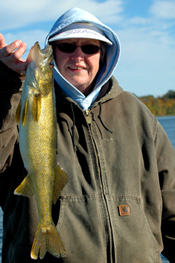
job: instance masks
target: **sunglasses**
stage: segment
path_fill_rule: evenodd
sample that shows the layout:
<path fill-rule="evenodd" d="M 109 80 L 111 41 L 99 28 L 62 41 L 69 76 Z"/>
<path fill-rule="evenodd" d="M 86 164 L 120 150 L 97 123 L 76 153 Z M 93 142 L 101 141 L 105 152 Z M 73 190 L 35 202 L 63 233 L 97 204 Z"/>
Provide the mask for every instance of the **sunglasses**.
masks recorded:
<path fill-rule="evenodd" d="M 72 53 L 77 49 L 75 48 L 80 47 L 83 53 L 88 54 L 94 54 L 98 53 L 99 50 L 101 50 L 101 47 L 97 46 L 98 45 L 89 44 L 81 46 L 76 46 L 75 44 L 67 43 L 60 43 L 58 44 L 54 44 L 54 46 L 55 46 L 61 51 L 65 53 Z"/>

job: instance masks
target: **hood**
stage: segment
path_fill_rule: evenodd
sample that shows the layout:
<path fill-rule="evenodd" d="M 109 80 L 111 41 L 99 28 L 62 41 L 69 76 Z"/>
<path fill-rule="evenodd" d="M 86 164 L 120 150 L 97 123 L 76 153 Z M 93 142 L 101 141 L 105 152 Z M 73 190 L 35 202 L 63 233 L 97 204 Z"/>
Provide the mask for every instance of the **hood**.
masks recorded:
<path fill-rule="evenodd" d="M 70 97 L 84 110 L 89 109 L 97 97 L 103 85 L 110 79 L 119 60 L 120 52 L 120 43 L 118 38 L 114 31 L 105 25 L 101 22 L 94 16 L 90 13 L 79 8 L 72 8 L 63 14 L 55 23 L 46 38 L 45 43 L 46 47 L 49 43 L 49 39 L 57 34 L 65 28 L 73 23 L 80 22 L 86 22 L 94 24 L 98 28 L 103 31 L 104 35 L 114 44 L 112 45 L 106 45 L 106 61 L 100 69 L 97 76 L 95 85 L 93 90 L 87 97 L 66 80 L 60 73 L 55 62 L 54 65 L 54 77 L 56 81 L 66 94 Z"/>

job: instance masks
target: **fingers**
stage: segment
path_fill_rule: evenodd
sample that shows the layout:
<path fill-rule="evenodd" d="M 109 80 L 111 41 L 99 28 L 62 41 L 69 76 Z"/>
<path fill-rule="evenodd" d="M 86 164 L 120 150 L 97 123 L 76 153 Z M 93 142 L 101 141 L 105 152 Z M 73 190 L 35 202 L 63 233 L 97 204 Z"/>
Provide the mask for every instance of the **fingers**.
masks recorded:
<path fill-rule="evenodd" d="M 21 43 L 21 40 L 17 40 L 8 45 L 6 43 L 2 49 L 1 48 L 0 58 L 10 56 L 13 52 L 14 54 L 15 50 L 19 48 Z"/>
<path fill-rule="evenodd" d="M 11 69 L 19 73 L 24 73 L 26 70 L 27 66 L 27 62 L 23 59 L 21 58 L 24 53 L 25 53 L 26 49 L 26 44 L 20 40 L 17 40 L 8 45 L 5 42 L 4 38 L 2 34 L 0 34 L 0 60 Z"/>
<path fill-rule="evenodd" d="M 6 64 L 9 67 L 14 70 L 20 73 L 26 70 L 27 64 L 27 62 L 22 58 L 21 58 L 24 53 L 25 53 L 26 49 L 26 44 L 18 40 L 9 45 L 5 47 L 4 54 L 4 60 Z"/>

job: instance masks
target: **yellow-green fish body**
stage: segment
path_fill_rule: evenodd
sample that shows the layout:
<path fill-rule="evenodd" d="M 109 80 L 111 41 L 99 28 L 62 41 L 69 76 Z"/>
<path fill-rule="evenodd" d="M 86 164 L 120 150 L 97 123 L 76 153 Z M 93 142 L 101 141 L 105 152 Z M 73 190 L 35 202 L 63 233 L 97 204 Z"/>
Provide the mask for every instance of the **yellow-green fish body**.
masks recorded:
<path fill-rule="evenodd" d="M 20 121 L 19 139 L 20 149 L 24 165 L 28 172 L 28 174 L 20 185 L 15 191 L 15 194 L 23 195 L 28 197 L 35 195 L 39 216 L 39 220 L 35 235 L 31 252 L 31 256 L 33 259 L 37 259 L 39 254 L 42 259 L 47 251 L 57 257 L 64 256 L 66 254 L 64 246 L 52 220 L 52 202 L 55 204 L 61 193 L 61 192 L 68 180 L 67 175 L 58 164 L 56 158 L 57 136 L 57 126 L 55 98 L 54 88 L 52 56 L 52 50 L 51 46 L 41 50 L 37 41 L 34 46 L 31 48 L 28 59 L 30 62 L 27 71 L 22 93 L 21 101 L 16 113 L 16 119 Z"/>

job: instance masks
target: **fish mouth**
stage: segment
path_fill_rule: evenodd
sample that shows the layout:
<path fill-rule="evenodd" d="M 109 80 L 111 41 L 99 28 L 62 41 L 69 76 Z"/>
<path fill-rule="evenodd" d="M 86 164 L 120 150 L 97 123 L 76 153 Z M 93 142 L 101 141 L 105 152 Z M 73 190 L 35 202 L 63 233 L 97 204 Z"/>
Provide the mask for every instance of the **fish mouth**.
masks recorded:
<path fill-rule="evenodd" d="M 33 77 L 33 82 L 38 84 L 35 85 L 38 86 L 39 81 L 40 83 L 40 89 L 39 87 L 41 94 L 42 92 L 46 93 L 45 86 L 46 83 L 49 83 L 53 81 L 53 69 L 54 65 L 53 60 L 53 55 L 52 46 L 50 45 L 47 46 L 43 49 L 42 50 L 40 46 L 38 41 L 32 47 L 30 50 L 27 60 L 28 61 L 29 69 L 30 70 Z M 42 86 L 41 84 L 42 82 Z"/>
<path fill-rule="evenodd" d="M 36 53 L 37 59 L 38 57 L 38 62 L 46 62 L 46 64 L 49 59 L 51 60 L 52 54 L 52 46 L 50 45 L 47 46 L 43 49 L 42 50 L 39 44 L 39 42 L 36 42 L 34 45 L 34 49 Z"/>
<path fill-rule="evenodd" d="M 47 46 L 43 49 L 40 48 L 39 42 L 35 42 L 34 46 L 32 47 L 30 51 L 27 60 L 29 65 L 31 61 L 34 61 L 36 67 L 40 69 L 47 64 L 49 65 L 50 62 L 53 61 L 53 57 L 52 53 L 53 53 L 51 44 Z"/>

